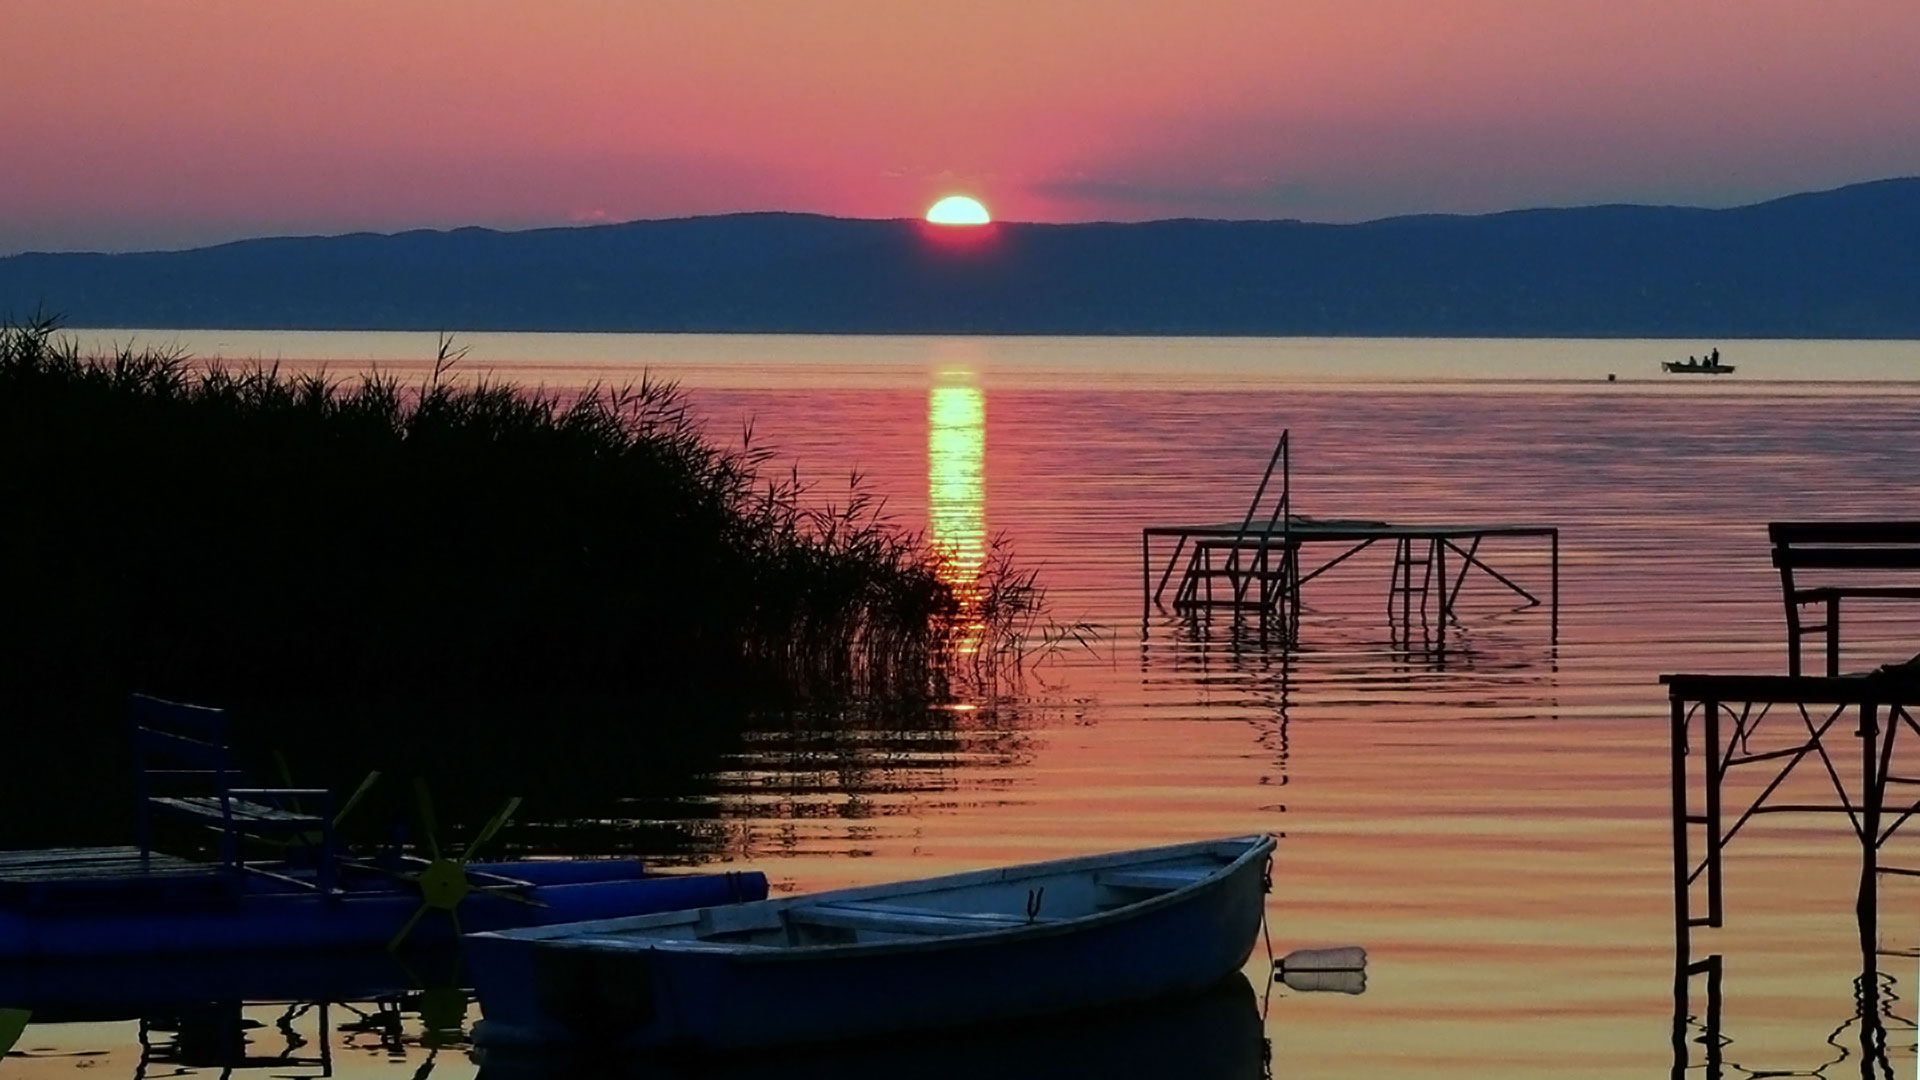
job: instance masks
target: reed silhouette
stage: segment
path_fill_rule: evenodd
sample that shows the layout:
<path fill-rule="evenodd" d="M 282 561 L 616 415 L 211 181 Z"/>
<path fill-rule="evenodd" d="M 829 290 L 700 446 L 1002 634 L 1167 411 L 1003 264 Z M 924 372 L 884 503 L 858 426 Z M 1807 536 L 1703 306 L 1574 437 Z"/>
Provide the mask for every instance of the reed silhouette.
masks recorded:
<path fill-rule="evenodd" d="M 795 474 L 767 474 L 771 453 L 745 433 L 738 447 L 721 448 L 699 427 L 675 384 L 646 377 L 633 386 L 558 393 L 454 376 L 459 353 L 444 337 L 434 373 L 415 387 L 376 372 L 345 380 L 129 346 L 87 356 L 47 318 L 0 326 L 0 497 L 9 511 L 0 538 L 0 689 L 18 781 L 27 762 L 57 763 L 57 778 L 26 778 L 28 792 L 56 782 L 117 790 L 124 767 L 121 705 L 130 690 L 224 706 L 271 729 L 254 749 L 284 748 L 315 781 L 350 784 L 372 766 L 431 776 L 433 758 L 455 758 L 441 773 L 544 777 L 561 790 L 612 760 L 695 772 L 723 749 L 729 716 L 755 706 L 839 698 L 938 700 L 956 680 L 1002 673 L 1045 603 L 1040 586 L 1001 550 L 974 581 L 953 582 L 940 552 L 887 520 L 856 479 L 837 501 L 825 501 Z"/>

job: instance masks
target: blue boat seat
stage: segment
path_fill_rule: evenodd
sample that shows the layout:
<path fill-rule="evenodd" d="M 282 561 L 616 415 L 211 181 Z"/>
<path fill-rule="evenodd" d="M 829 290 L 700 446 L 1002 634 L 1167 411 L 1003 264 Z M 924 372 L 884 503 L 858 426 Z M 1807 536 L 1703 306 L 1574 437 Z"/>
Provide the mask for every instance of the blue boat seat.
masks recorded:
<path fill-rule="evenodd" d="M 784 925 L 780 910 L 773 905 L 759 904 L 738 904 L 705 908 L 700 911 L 696 924 L 696 933 L 702 938 L 724 935 L 749 934 L 756 932 L 782 930 Z"/>
<path fill-rule="evenodd" d="M 811 925 L 856 930 L 868 930 L 891 933 L 931 935 L 981 933 L 1026 925 L 1030 921 L 1023 916 L 995 913 L 953 912 L 893 905 L 851 902 L 847 903 L 799 906 L 786 909 L 789 921 Z"/>
<path fill-rule="evenodd" d="M 1115 888 L 1154 892 L 1170 892 L 1203 881 L 1215 872 L 1213 868 L 1199 867 L 1164 867 L 1166 868 L 1101 872 L 1095 875 L 1095 884 Z"/>

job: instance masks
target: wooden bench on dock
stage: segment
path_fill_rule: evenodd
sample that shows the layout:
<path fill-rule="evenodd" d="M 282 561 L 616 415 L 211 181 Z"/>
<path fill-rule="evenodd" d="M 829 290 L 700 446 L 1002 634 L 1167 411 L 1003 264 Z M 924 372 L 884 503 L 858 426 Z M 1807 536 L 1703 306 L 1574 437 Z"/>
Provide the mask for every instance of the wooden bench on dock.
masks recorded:
<path fill-rule="evenodd" d="M 231 871 L 262 873 L 292 884 L 328 891 L 333 887 L 336 851 L 330 791 L 322 789 L 247 786 L 245 773 L 236 766 L 231 750 L 229 719 L 225 710 L 175 702 L 135 693 L 127 703 L 134 751 L 139 849 L 143 862 L 153 859 L 154 815 L 182 818 L 217 831 L 221 866 Z M 250 838 L 274 839 L 313 849 L 315 875 L 311 881 L 248 863 L 245 845 Z"/>
<path fill-rule="evenodd" d="M 1780 572 L 1788 633 L 1789 675 L 1802 675 L 1802 638 L 1812 634 L 1824 634 L 1826 653 L 1825 675 L 1840 676 L 1842 600 L 1846 598 L 1920 600 L 1920 586 L 1840 582 L 1807 586 L 1796 581 L 1796 571 L 1835 571 L 1855 573 L 1920 572 L 1920 521 L 1857 521 L 1849 522 L 1774 522 L 1769 524 L 1773 564 Z M 1814 604 L 1825 605 L 1824 622 L 1804 622 L 1801 608 Z"/>

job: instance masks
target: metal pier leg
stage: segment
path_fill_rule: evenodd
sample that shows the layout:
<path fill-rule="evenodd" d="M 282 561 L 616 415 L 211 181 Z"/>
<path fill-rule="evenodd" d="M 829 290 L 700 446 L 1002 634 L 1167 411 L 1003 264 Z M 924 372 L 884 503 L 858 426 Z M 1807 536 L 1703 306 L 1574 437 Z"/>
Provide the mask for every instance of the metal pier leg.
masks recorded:
<path fill-rule="evenodd" d="M 1289 641 L 1297 645 L 1302 602 L 1301 589 L 1303 583 L 1299 566 L 1300 547 L 1299 543 L 1290 543 L 1288 551 L 1288 571 L 1289 593 L 1288 629 Z"/>
<path fill-rule="evenodd" d="M 1840 632 L 1841 602 L 1838 594 L 1828 598 L 1826 626 L 1826 676 L 1836 678 L 1840 676 L 1841 636 Z"/>
<path fill-rule="evenodd" d="M 1673 835 L 1673 852 L 1676 952 L 1676 970 L 1679 974 L 1678 991 L 1682 996 L 1681 1010 L 1684 1014 L 1685 973 L 1690 963 L 1691 902 L 1688 881 L 1690 865 L 1688 812 L 1689 796 L 1686 770 L 1689 738 L 1686 702 L 1676 699 L 1671 702 L 1670 725 L 1671 808 Z"/>
<path fill-rule="evenodd" d="M 1670 1080 L 1694 1080 L 1695 1075 L 1690 1050 L 1690 1043 L 1697 1042 L 1704 1046 L 1704 1080 L 1723 1080 L 1722 1002 L 1722 956 L 1713 953 L 1698 963 L 1677 968 L 1674 977 L 1674 1008 L 1671 1037 L 1673 1058 Z M 1696 975 L 1706 975 L 1705 1005 L 1701 1017 L 1701 1032 L 1696 1038 L 1689 1038 L 1689 1028 L 1692 978 Z"/>
<path fill-rule="evenodd" d="M 1560 597 L 1560 565 L 1558 528 L 1551 530 L 1551 588 L 1550 633 L 1551 644 L 1558 645 L 1558 621 Z"/>
<path fill-rule="evenodd" d="M 1859 926 L 1860 945 L 1864 956 L 1871 957 L 1877 949 L 1877 897 L 1879 830 L 1885 784 L 1880 733 L 1876 705 L 1864 702 L 1860 707 L 1859 735 L 1862 747 L 1861 818 L 1861 874 L 1856 908 Z M 1892 724 L 1890 725 L 1885 750 L 1891 751 Z"/>
<path fill-rule="evenodd" d="M 1143 622 L 1150 618 L 1153 595 L 1153 590 L 1151 574 L 1150 537 L 1143 531 L 1141 541 L 1143 597 Z"/>
<path fill-rule="evenodd" d="M 1723 926 L 1722 869 L 1724 840 L 1721 811 L 1721 776 L 1722 772 L 1720 726 L 1721 702 L 1714 700 L 1703 701 L 1704 717 L 1703 731 L 1706 804 L 1704 808 L 1706 823 L 1705 853 L 1708 861 L 1706 871 L 1708 898 L 1707 926 L 1717 928 Z"/>
<path fill-rule="evenodd" d="M 1702 1040 L 1706 1050 L 1706 1080 L 1721 1080 L 1723 1040 L 1721 1036 L 1722 996 L 1722 957 L 1715 954 L 1705 959 L 1707 982 L 1707 1000 L 1704 1015 Z"/>
<path fill-rule="evenodd" d="M 1425 617 L 1428 599 L 1433 589 L 1435 578 L 1435 563 L 1441 543 L 1437 538 L 1428 542 L 1429 549 L 1426 557 L 1421 592 L 1421 599 L 1420 614 Z"/>
<path fill-rule="evenodd" d="M 1436 644 L 1436 653 L 1443 658 L 1446 652 L 1450 615 L 1449 593 L 1445 557 L 1445 543 L 1436 538 L 1432 544 L 1431 557 L 1435 571 L 1434 576 L 1439 585 L 1437 605 L 1438 627 L 1438 638 Z"/>

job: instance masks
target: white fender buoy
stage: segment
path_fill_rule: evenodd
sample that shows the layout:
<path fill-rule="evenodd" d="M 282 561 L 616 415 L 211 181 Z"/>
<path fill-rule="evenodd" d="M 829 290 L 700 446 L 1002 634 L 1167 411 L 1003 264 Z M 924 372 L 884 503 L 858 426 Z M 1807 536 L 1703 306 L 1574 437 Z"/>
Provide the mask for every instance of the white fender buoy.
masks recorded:
<path fill-rule="evenodd" d="M 1358 971 L 1364 969 L 1366 962 L 1366 953 L 1364 947 L 1354 946 L 1295 950 L 1287 954 L 1276 963 L 1276 970 L 1286 972 L 1309 972 Z"/>
<path fill-rule="evenodd" d="M 1366 986 L 1365 976 L 1366 952 L 1362 946 L 1338 947 L 1294 950 L 1275 962 L 1274 978 L 1293 990 L 1303 992 L 1334 992 L 1350 994 L 1362 994 Z"/>
<path fill-rule="evenodd" d="M 1366 986 L 1366 975 L 1364 971 L 1283 971 L 1278 974 L 1277 979 L 1289 989 L 1299 992 L 1333 992 L 1354 995 L 1364 993 Z"/>

